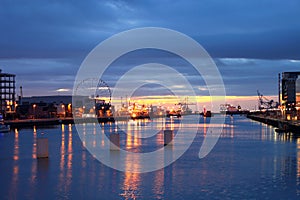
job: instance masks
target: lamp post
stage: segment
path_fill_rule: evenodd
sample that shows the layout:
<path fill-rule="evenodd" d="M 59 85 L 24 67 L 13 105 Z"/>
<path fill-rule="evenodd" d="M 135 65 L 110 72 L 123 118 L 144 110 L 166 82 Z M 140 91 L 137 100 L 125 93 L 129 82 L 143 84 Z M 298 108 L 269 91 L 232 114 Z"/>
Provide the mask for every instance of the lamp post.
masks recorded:
<path fill-rule="evenodd" d="M 65 117 L 65 105 L 63 104 L 61 105 L 63 117 Z"/>
<path fill-rule="evenodd" d="M 33 117 L 35 120 L 36 116 L 36 104 L 33 104 L 33 113 L 34 115 Z"/>
<path fill-rule="evenodd" d="M 72 117 L 72 104 L 70 102 L 68 105 L 68 117 Z"/>

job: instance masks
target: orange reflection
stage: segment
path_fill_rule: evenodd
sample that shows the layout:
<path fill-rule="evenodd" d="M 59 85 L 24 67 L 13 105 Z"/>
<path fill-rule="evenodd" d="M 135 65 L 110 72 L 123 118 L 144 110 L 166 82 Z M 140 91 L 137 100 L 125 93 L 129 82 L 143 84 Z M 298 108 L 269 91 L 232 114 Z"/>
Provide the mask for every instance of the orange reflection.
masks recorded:
<path fill-rule="evenodd" d="M 297 177 L 296 177 L 298 189 L 297 190 L 297 194 L 300 194 L 300 187 L 299 189 L 300 183 L 300 179 L 299 181 L 300 175 L 300 138 L 297 138 Z"/>
<path fill-rule="evenodd" d="M 65 158 L 65 136 L 64 132 L 62 132 L 61 141 L 61 155 L 60 162 L 60 166 L 61 174 L 64 168 Z"/>
<path fill-rule="evenodd" d="M 93 134 L 94 135 L 96 135 L 97 134 L 96 129 L 96 127 L 94 123 Z M 93 143 L 93 147 L 96 147 L 97 143 L 96 140 L 93 140 L 92 145 Z"/>
<path fill-rule="evenodd" d="M 170 123 L 170 130 L 174 130 L 174 126 L 175 128 L 174 124 L 174 120 L 175 119 L 171 118 Z"/>
<path fill-rule="evenodd" d="M 66 133 L 62 131 L 61 140 L 61 150 L 60 155 L 61 153 L 60 164 L 60 168 L 59 179 L 58 190 L 61 192 L 65 192 L 69 191 L 71 182 L 72 180 L 72 162 L 73 154 L 72 156 L 73 151 L 72 146 L 72 127 L 70 124 L 68 128 L 68 133 Z M 66 135 L 64 134 L 68 134 L 66 138 Z M 68 143 L 66 144 L 66 139 Z M 67 161 L 66 159 L 67 157 Z M 65 166 L 66 164 L 66 168 Z"/>
<path fill-rule="evenodd" d="M 35 159 L 37 158 L 37 134 L 35 126 L 34 125 L 33 134 L 33 145 L 32 154 L 32 158 Z"/>
<path fill-rule="evenodd" d="M 70 125 L 69 127 L 68 142 L 68 159 L 67 164 L 68 172 L 72 167 L 72 153 L 73 155 L 72 148 L 72 129 Z"/>
<path fill-rule="evenodd" d="M 155 199 L 161 199 L 163 198 L 164 190 L 164 170 L 160 170 L 155 173 L 154 186 L 153 191 L 157 196 L 156 195 Z"/>
<path fill-rule="evenodd" d="M 13 171 L 14 176 L 15 175 L 19 173 L 19 167 L 18 166 L 14 166 Z"/>
<path fill-rule="evenodd" d="M 30 185 L 32 189 L 33 190 L 34 190 L 36 181 L 37 173 L 37 164 L 36 160 L 32 160 L 31 173 L 30 181 Z"/>
<path fill-rule="evenodd" d="M 139 130 L 135 129 L 137 130 L 134 130 L 133 145 L 135 146 L 139 146 L 141 143 L 141 141 L 139 137 Z"/>
<path fill-rule="evenodd" d="M 86 167 L 86 151 L 83 151 L 82 154 L 82 168 Z"/>
<path fill-rule="evenodd" d="M 138 121 L 129 122 L 127 123 L 126 140 L 126 148 L 136 147 L 141 145 L 141 140 L 140 135 L 141 131 L 145 131 L 143 130 L 147 127 L 146 126 L 142 126 L 143 122 L 144 121 L 140 120 Z"/>
<path fill-rule="evenodd" d="M 157 124 L 156 122 L 157 129 L 162 129 L 164 125 L 165 121 L 165 118 L 161 118 L 161 122 L 157 121 Z"/>
<path fill-rule="evenodd" d="M 207 130 L 206 118 L 205 116 L 203 125 L 204 131 L 204 136 L 206 136 Z"/>
<path fill-rule="evenodd" d="M 126 158 L 126 162 L 125 169 L 126 169 L 125 174 L 123 185 L 122 190 L 123 188 L 123 193 L 119 195 L 121 195 L 124 199 L 136 199 L 139 197 L 137 191 L 141 190 L 139 188 L 141 182 L 141 178 L 139 173 L 132 173 L 127 171 L 134 169 L 132 168 L 138 168 L 140 167 L 140 163 L 137 161 L 138 162 L 133 162 L 127 159 Z"/>
<path fill-rule="evenodd" d="M 126 139 L 126 148 L 131 148 L 132 146 L 132 138 L 131 134 L 127 134 Z"/>
<path fill-rule="evenodd" d="M 138 191 L 140 179 L 140 175 L 137 173 L 135 173 L 125 172 L 125 177 L 123 185 L 123 188 L 124 192 L 120 195 L 126 199 L 137 199 L 138 197 L 136 192 Z"/>
<path fill-rule="evenodd" d="M 19 166 L 15 165 L 13 168 L 13 175 L 11 183 L 11 188 L 9 192 L 9 199 L 15 199 L 17 198 L 16 193 L 16 191 L 18 187 L 18 178 L 19 170 Z"/>
<path fill-rule="evenodd" d="M 11 183 L 11 187 L 9 191 L 9 199 L 16 199 L 16 191 L 18 187 L 18 181 L 19 169 L 18 162 L 17 162 L 19 159 L 19 133 L 17 129 L 15 129 L 14 149 L 14 155 L 13 157 L 14 161 L 14 165 L 12 169 L 13 174 Z"/>
<path fill-rule="evenodd" d="M 163 130 L 159 130 L 161 131 L 158 131 L 158 133 L 156 137 L 156 143 L 159 144 L 163 144 L 164 142 L 164 134 Z"/>
<path fill-rule="evenodd" d="M 94 141 L 92 143 L 94 148 L 95 148 L 97 144 L 96 145 L 96 140 L 92 140 Z"/>
<path fill-rule="evenodd" d="M 68 128 L 69 132 L 72 132 L 72 125 L 70 124 L 69 123 Z"/>
<path fill-rule="evenodd" d="M 13 159 L 15 160 L 19 160 L 19 133 L 17 129 L 15 129 L 15 134 L 14 149 L 14 154 Z"/>

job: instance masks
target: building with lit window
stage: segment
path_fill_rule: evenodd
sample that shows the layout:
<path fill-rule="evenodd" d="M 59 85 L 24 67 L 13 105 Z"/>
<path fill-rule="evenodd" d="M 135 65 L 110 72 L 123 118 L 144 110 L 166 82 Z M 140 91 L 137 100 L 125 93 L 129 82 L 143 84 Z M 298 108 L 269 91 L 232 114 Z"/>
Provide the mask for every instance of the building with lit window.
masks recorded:
<path fill-rule="evenodd" d="M 300 72 L 283 72 L 282 75 L 282 107 L 284 112 L 284 116 L 289 120 L 293 119 L 297 119 L 299 118 L 300 104 L 299 92 L 300 92 L 299 84 L 297 84 L 297 82 L 299 83 L 298 77 L 300 74 Z"/>
<path fill-rule="evenodd" d="M 21 97 L 21 100 L 19 100 L 20 104 L 17 108 L 17 118 L 21 119 L 32 118 L 44 118 L 65 117 L 72 117 L 72 96 L 61 96 L 57 95 L 59 96 L 39 96 L 25 97 Z"/>
<path fill-rule="evenodd" d="M 12 74 L 4 73 L 3 74 L 1 68 L 0 71 L 0 112 L 6 117 L 9 115 L 14 113 L 15 111 L 15 102 L 16 104 L 15 97 L 15 79 L 16 75 Z"/>

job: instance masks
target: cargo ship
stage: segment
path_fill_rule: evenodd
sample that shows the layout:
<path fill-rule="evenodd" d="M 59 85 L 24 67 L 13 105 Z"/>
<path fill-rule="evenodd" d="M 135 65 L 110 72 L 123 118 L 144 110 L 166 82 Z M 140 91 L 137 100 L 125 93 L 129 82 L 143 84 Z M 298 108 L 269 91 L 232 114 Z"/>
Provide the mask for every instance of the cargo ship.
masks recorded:
<path fill-rule="evenodd" d="M 251 111 L 247 110 L 242 109 L 240 105 L 239 105 L 236 107 L 230 104 L 221 104 L 220 107 L 220 113 L 223 114 L 229 115 L 242 114 L 247 114 Z"/>

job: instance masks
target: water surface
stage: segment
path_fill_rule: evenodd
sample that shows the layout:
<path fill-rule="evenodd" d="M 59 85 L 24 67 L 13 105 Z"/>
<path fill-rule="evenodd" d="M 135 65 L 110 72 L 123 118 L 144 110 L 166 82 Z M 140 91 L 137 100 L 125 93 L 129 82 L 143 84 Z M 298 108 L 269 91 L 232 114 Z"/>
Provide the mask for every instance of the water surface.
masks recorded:
<path fill-rule="evenodd" d="M 16 129 L 7 134 L 0 134 L 0 185 L 0 199 L 150 199 L 298 199 L 300 195 L 300 139 L 277 134 L 272 127 L 253 121 L 241 116 L 228 117 L 225 123 L 223 133 L 213 150 L 206 158 L 199 160 L 198 153 L 210 120 L 201 118 L 197 135 L 191 147 L 174 163 L 163 169 L 154 172 L 141 174 L 117 171 L 102 164 L 93 157 L 84 147 L 77 133 L 74 125 L 65 125 L 43 128 Z M 121 134 L 121 148 L 134 152 L 151 151 L 163 147 L 163 135 L 159 133 L 147 140 L 135 137 L 135 131 L 143 128 L 147 122 L 131 122 L 125 124 L 134 134 Z M 49 159 L 36 159 L 36 139 L 44 132 L 49 141 Z M 158 128 L 164 128 L 166 122 L 159 119 L 155 119 Z M 114 124 L 105 124 L 106 130 L 114 130 Z M 127 162 L 126 167 L 131 168 L 139 164 Z M 101 145 L 101 141 L 95 141 L 95 145 Z"/>

